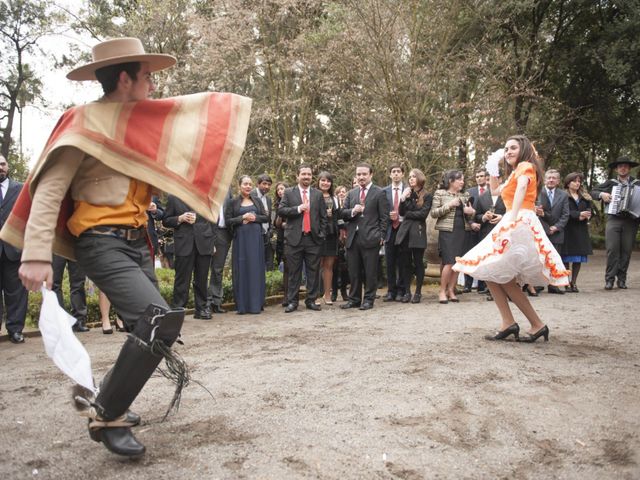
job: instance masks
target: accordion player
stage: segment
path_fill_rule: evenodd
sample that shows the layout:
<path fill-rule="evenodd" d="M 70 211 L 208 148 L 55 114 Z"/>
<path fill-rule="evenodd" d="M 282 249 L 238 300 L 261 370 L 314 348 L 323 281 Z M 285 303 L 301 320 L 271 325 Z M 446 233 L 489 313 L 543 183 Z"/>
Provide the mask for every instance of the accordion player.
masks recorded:
<path fill-rule="evenodd" d="M 608 206 L 607 211 L 608 214 L 613 215 L 630 216 L 636 219 L 640 217 L 640 185 L 621 184 L 613 186 L 611 193 L 611 200 Z"/>

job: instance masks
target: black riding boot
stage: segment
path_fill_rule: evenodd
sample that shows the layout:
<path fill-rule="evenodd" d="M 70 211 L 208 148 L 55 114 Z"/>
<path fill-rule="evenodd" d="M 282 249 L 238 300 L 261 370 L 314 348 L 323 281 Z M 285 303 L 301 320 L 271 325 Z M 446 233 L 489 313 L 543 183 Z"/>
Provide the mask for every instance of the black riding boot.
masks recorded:
<path fill-rule="evenodd" d="M 107 448 L 114 453 L 126 456 L 138 456 L 144 453 L 145 447 L 136 440 L 131 431 L 131 424 L 127 422 L 127 410 L 164 357 L 164 353 L 178 338 L 184 318 L 184 309 L 168 311 L 162 307 L 151 304 L 136 324 L 132 333 L 128 336 L 115 364 L 103 382 L 95 402 L 97 417 L 89 422 L 90 435 L 93 440 L 104 443 Z"/>

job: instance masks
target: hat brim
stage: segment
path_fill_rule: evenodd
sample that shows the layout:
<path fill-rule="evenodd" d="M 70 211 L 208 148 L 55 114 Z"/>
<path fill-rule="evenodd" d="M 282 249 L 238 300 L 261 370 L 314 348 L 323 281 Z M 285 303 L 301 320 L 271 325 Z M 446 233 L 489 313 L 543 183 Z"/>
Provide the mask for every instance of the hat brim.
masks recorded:
<path fill-rule="evenodd" d="M 96 80 L 95 71 L 100 68 L 123 63 L 136 62 L 145 62 L 149 63 L 149 67 L 151 72 L 159 71 L 173 66 L 177 61 L 175 57 L 167 54 L 142 54 L 138 55 L 131 55 L 114 57 L 95 62 L 90 63 L 77 68 L 69 72 L 66 76 L 69 80 L 80 81 Z"/>
<path fill-rule="evenodd" d="M 632 168 L 636 167 L 640 165 L 640 163 L 632 161 L 616 161 L 609 164 L 609 168 L 614 168 L 622 164 L 627 164 Z"/>

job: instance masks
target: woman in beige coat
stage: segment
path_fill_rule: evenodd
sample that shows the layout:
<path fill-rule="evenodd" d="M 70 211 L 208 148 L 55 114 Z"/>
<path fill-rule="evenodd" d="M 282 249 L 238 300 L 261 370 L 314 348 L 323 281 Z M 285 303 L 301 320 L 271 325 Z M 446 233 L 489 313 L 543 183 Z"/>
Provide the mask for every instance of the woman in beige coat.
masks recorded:
<path fill-rule="evenodd" d="M 430 213 L 432 217 L 437 219 L 435 229 L 439 231 L 439 251 L 441 259 L 441 277 L 439 297 L 439 302 L 443 304 L 459 301 L 455 294 L 456 279 L 458 274 L 451 269 L 457 258 L 465 253 L 465 230 L 470 230 L 469 219 L 475 214 L 475 210 L 471 207 L 469 194 L 462 191 L 464 186 L 464 177 L 462 172 L 458 170 L 449 170 L 444 173 L 441 188 L 434 193 L 432 207 Z"/>

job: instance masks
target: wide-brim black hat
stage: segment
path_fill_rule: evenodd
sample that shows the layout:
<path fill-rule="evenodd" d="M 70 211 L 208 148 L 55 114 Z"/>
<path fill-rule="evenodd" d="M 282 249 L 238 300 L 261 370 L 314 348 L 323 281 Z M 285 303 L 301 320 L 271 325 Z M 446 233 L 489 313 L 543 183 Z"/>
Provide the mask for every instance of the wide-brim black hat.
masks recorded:
<path fill-rule="evenodd" d="M 624 157 L 620 157 L 615 161 L 608 164 L 609 168 L 616 168 L 618 165 L 623 164 L 627 164 L 632 168 L 640 165 L 640 163 L 631 160 L 629 157 L 623 156 Z"/>

